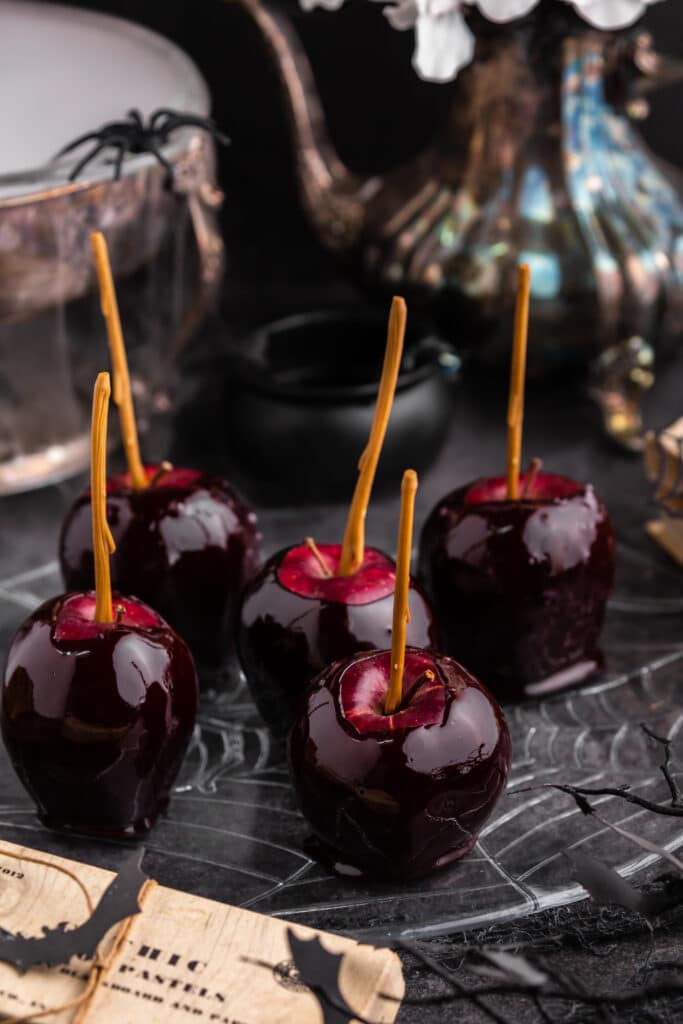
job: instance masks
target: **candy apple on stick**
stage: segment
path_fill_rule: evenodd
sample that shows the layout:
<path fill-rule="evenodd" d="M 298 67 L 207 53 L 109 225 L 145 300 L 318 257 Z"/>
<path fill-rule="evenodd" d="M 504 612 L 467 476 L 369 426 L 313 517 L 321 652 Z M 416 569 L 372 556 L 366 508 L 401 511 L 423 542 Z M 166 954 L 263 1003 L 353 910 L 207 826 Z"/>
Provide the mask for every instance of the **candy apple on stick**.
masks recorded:
<path fill-rule="evenodd" d="M 417 476 L 409 469 L 403 477 L 391 649 L 359 653 L 326 667 L 310 685 L 291 729 L 289 753 L 291 777 L 304 815 L 317 837 L 321 857 L 342 873 L 404 880 L 423 876 L 469 853 L 505 785 L 511 758 L 510 736 L 503 713 L 489 693 L 468 671 L 449 657 L 406 645 L 413 510 Z"/>
<path fill-rule="evenodd" d="M 136 595 L 156 608 L 189 643 L 203 678 L 214 679 L 232 650 L 236 609 L 242 588 L 257 566 L 260 537 L 254 514 L 239 500 L 226 481 L 196 469 L 177 469 L 167 463 L 144 465 L 141 459 L 127 361 L 106 243 L 101 233 L 93 233 L 92 242 L 108 335 L 114 379 L 113 397 L 118 407 L 128 470 L 107 480 L 107 510 L 116 549 L 110 567 L 115 588 Z M 86 492 L 77 499 L 64 520 L 59 545 L 59 559 L 67 589 L 83 589 L 93 585 L 93 550 L 90 536 L 91 494 Z"/>
<path fill-rule="evenodd" d="M 359 651 L 386 647 L 391 630 L 395 566 L 391 557 L 365 544 L 365 520 L 375 474 L 389 418 L 401 362 L 406 321 L 406 306 L 402 298 L 394 298 L 389 319 L 387 344 L 373 423 L 368 444 L 360 459 L 358 479 L 350 507 L 342 544 L 317 544 L 309 537 L 274 554 L 246 588 L 239 617 L 238 648 L 243 670 L 261 714 L 275 734 L 284 735 L 307 684 L 326 664 Z M 410 586 L 414 596 L 409 638 L 414 645 L 428 647 L 438 643 L 438 635 L 428 602 L 411 580 Z"/>
<path fill-rule="evenodd" d="M 563 476 L 540 472 L 540 460 L 534 460 L 528 472 L 520 474 L 526 347 L 530 286 L 530 268 L 522 264 L 519 274 L 508 418 L 508 452 L 506 477 L 479 479 L 448 494 L 434 507 L 423 528 L 419 554 L 419 576 L 437 611 L 444 633 L 446 651 L 459 659 L 500 696 L 540 695 L 583 680 L 601 665 L 598 641 L 615 571 L 615 541 L 610 516 L 590 484 L 581 484 Z"/>
<path fill-rule="evenodd" d="M 92 421 L 91 520 L 95 589 L 66 593 L 43 603 L 19 628 L 10 646 L 3 681 L 0 722 L 7 751 L 20 779 L 36 802 L 40 819 L 50 827 L 119 838 L 146 832 L 164 809 L 193 731 L 198 701 L 198 683 L 192 657 L 185 643 L 157 613 L 134 597 L 112 595 L 109 558 L 116 548 L 106 520 L 106 434 L 110 386 L 108 373 L 100 373 L 95 384 Z"/>

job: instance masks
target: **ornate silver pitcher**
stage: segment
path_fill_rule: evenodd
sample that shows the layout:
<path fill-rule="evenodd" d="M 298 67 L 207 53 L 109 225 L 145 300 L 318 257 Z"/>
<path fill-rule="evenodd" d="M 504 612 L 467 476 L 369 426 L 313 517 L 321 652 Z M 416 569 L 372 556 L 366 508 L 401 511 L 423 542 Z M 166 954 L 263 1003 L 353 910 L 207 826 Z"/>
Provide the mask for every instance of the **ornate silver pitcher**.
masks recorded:
<path fill-rule="evenodd" d="M 381 176 L 360 178 L 343 165 L 330 143 L 311 68 L 288 17 L 253 0 L 240 0 L 258 26 L 276 62 L 288 102 L 303 204 L 323 246 L 353 259 L 369 286 L 407 295 L 413 306 L 426 306 L 444 334 L 477 361 L 507 368 L 517 263 L 529 262 L 533 276 L 529 373 L 536 376 L 577 368 L 590 373 L 591 387 L 602 408 L 606 430 L 621 443 L 634 449 L 641 445 L 640 395 L 653 381 L 653 355 L 678 342 L 683 332 L 683 208 L 670 171 L 655 160 L 630 122 L 646 109 L 645 92 L 658 85 L 683 78 L 683 66 L 654 54 L 647 33 L 611 34 L 595 31 L 556 3 L 542 3 L 532 15 L 502 29 L 479 19 L 476 61 L 458 75 L 448 121 L 434 143 L 414 160 Z"/>

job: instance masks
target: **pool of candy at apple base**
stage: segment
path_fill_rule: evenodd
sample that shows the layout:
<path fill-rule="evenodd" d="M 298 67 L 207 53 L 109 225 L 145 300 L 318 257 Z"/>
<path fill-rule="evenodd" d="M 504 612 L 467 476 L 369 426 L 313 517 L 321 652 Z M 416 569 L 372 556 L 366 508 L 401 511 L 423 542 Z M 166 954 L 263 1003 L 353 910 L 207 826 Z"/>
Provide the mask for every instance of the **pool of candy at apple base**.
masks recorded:
<path fill-rule="evenodd" d="M 235 676 L 221 699 L 202 705 L 199 721 L 170 809 L 146 840 L 146 870 L 164 884 L 316 926 L 360 934 L 379 940 L 399 936 L 428 935 L 500 921 L 583 898 L 585 892 L 573 881 L 567 852 L 577 848 L 638 879 L 657 867 L 660 856 L 637 848 L 594 819 L 581 814 L 570 797 L 551 789 L 533 788 L 515 795 L 514 790 L 560 781 L 595 786 L 629 782 L 643 797 L 665 799 L 666 791 L 658 766 L 662 755 L 639 727 L 643 720 L 659 733 L 676 736 L 683 722 L 683 601 L 678 570 L 642 550 L 621 545 L 617 586 L 604 634 L 605 671 L 583 687 L 531 704 L 505 707 L 512 733 L 514 756 L 508 794 L 502 798 L 472 854 L 463 861 L 418 882 L 405 885 L 334 877 L 305 854 L 302 843 L 309 832 L 295 805 L 282 749 L 273 743 L 255 711 L 244 682 Z M 126 853 L 126 846 L 48 833 L 36 819 L 32 804 L 15 778 L 3 750 L 0 777 L 0 833 L 2 838 L 115 868 Z M 0 581 L 0 648 L 4 650 L 12 632 L 29 607 L 61 589 L 55 562 Z M 657 817 L 611 796 L 596 798 L 601 816 L 671 851 L 683 845 L 682 819 Z"/>

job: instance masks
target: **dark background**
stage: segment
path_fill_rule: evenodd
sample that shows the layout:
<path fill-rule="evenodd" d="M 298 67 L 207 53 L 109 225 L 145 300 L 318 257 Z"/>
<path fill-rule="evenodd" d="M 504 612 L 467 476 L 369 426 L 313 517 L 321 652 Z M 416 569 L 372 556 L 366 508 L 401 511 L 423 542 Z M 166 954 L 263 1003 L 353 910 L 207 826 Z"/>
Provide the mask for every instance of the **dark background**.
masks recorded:
<path fill-rule="evenodd" d="M 152 27 L 182 46 L 195 59 L 210 87 L 215 118 L 232 139 L 232 146 L 221 158 L 221 180 L 227 195 L 223 217 L 230 261 L 224 302 L 229 321 L 237 327 L 258 322 L 265 306 L 273 317 L 309 307 L 315 294 L 344 298 L 351 288 L 334 259 L 321 250 L 305 220 L 298 199 L 293 173 L 285 110 L 271 62 L 257 32 L 237 3 L 215 0 L 100 0 L 74 4 L 116 14 Z M 416 153 L 437 129 L 445 113 L 452 86 L 422 83 L 411 68 L 413 32 L 395 32 L 386 22 L 379 3 L 355 0 L 336 13 L 318 10 L 304 15 L 294 0 L 285 4 L 295 19 L 315 71 L 334 141 L 344 161 L 361 172 L 377 172 Z M 683 167 L 683 134 L 680 130 L 680 107 L 683 100 L 683 86 L 671 86 L 651 98 L 651 116 L 642 128 L 657 153 Z M 651 7 L 641 23 L 653 33 L 658 49 L 673 55 L 683 55 L 683 6 L 680 0 L 666 0 Z"/>
<path fill-rule="evenodd" d="M 320 250 L 302 215 L 292 171 L 285 116 L 277 81 L 257 34 L 236 4 L 215 0 L 102 0 L 86 5 L 144 23 L 176 41 L 194 58 L 207 80 L 213 96 L 215 117 L 234 142 L 222 159 L 222 184 L 226 192 L 224 222 L 229 261 L 224 298 L 225 319 L 234 327 L 354 295 L 354 289 L 333 259 Z M 422 84 L 411 69 L 412 33 L 397 33 L 386 25 L 378 4 L 355 0 L 342 12 L 302 15 L 291 5 L 316 70 L 333 137 L 342 157 L 358 171 L 378 171 L 416 152 L 435 131 L 447 107 L 451 87 Z M 653 941 L 638 915 L 620 917 L 588 903 L 521 920 L 517 924 L 471 937 L 469 941 L 518 943 L 544 955 L 546 963 L 590 990 L 623 991 L 637 977 L 661 979 L 658 964 L 680 965 L 683 955 L 681 912 L 673 912 Z M 554 406 L 551 395 L 527 405 L 526 449 L 574 478 L 597 480 L 619 526 L 621 540 L 646 549 L 642 523 L 650 512 L 639 466 L 599 444 L 586 399 Z M 501 422 L 469 387 L 454 409 L 452 444 L 420 485 L 417 522 L 451 483 L 494 470 L 502 457 Z M 71 484 L 12 499 L 3 522 L 4 566 L 9 573 L 53 559 L 56 525 L 77 484 Z M 658 154 L 683 166 L 683 138 L 680 127 L 683 85 L 663 91 L 652 100 L 652 117 L 642 127 Z M 162 849 L 149 868 L 163 883 L 220 897 L 220 876 L 198 861 L 166 860 Z M 653 31 L 660 49 L 683 56 L 683 0 L 668 0 L 653 7 L 643 23 Z M 473 1007 L 445 1012 L 442 1007 L 404 1006 L 399 1019 L 406 1024 L 442 1024 L 446 1020 L 491 1020 Z M 368 541 L 384 548 L 393 543 L 397 512 L 396 498 L 373 502 Z M 270 550 L 289 539 L 299 521 L 293 509 L 261 511 L 261 520 Z M 625 1024 L 682 1021 L 681 1003 L 654 1004 L 613 1015 Z M 680 413 L 680 361 L 677 372 L 661 376 L 656 423 L 668 423 Z M 318 537 L 339 536 L 341 511 L 320 509 L 307 518 L 307 529 Z M 460 936 L 431 941 L 428 953 L 454 969 L 461 960 Z M 435 981 L 406 957 L 411 994 L 418 996 L 436 991 Z M 540 1019 L 531 1003 L 498 1006 L 518 1024 L 530 1024 Z M 30 844 L 54 850 L 54 835 L 31 831 Z M 597 1013 L 589 1010 L 561 1017 L 587 1023 L 597 1019 Z M 101 848 L 102 862 L 112 868 L 112 847 Z M 206 332 L 212 345 L 220 344 L 221 330 Z M 16 785 L 3 764 L 2 785 Z M 653 548 L 642 561 L 652 564 Z"/>

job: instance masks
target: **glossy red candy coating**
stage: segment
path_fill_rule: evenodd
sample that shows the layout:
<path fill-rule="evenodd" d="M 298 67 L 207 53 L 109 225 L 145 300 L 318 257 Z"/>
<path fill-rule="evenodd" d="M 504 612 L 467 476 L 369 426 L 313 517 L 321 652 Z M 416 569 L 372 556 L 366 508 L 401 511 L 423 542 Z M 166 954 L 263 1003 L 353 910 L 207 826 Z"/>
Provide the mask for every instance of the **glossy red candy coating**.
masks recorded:
<path fill-rule="evenodd" d="M 452 492 L 439 502 L 425 522 L 420 542 L 419 577 L 433 601 L 443 629 L 447 652 L 460 660 L 499 695 L 538 694 L 584 678 L 602 664 L 598 641 L 615 572 L 615 537 L 608 512 L 591 487 L 560 476 L 540 473 L 529 493 L 517 501 L 507 501 L 503 477 L 479 481 Z M 519 482 L 524 495 L 525 475 Z"/>
<path fill-rule="evenodd" d="M 379 733 L 404 728 L 437 725 L 443 720 L 447 691 L 433 666 L 434 656 L 425 651 L 412 650 L 404 676 L 404 695 L 401 705 L 390 715 L 385 714 L 389 665 L 386 656 L 379 658 L 358 658 L 344 673 L 340 683 L 339 704 L 344 710 L 344 718 L 359 734 Z"/>
<path fill-rule="evenodd" d="M 198 701 L 198 682 L 189 648 L 161 617 L 139 601 L 114 594 L 115 622 L 102 624 L 94 621 L 95 599 L 93 592 L 63 595 L 46 602 L 22 623 L 9 648 L 3 683 L 0 722 L 7 751 L 20 779 L 36 802 L 41 820 L 50 827 L 113 837 L 126 837 L 147 831 L 165 807 L 193 731 Z"/>
<path fill-rule="evenodd" d="M 484 687 L 452 659 L 408 647 L 404 677 L 404 702 L 392 716 L 382 713 L 389 683 L 390 651 L 356 656 L 326 668 L 311 685 L 291 730 L 289 770 L 305 817 L 326 851 L 325 857 L 344 873 L 359 873 L 384 878 L 410 879 L 420 877 L 470 852 L 505 785 L 511 762 L 510 735 L 502 711 Z"/>
<path fill-rule="evenodd" d="M 325 574 L 318 560 L 308 546 L 304 544 L 287 550 L 279 565 L 276 578 L 282 586 L 300 596 L 350 605 L 363 605 L 379 600 L 393 593 L 395 582 L 395 564 L 387 555 L 374 549 L 366 549 L 363 564 L 357 572 L 348 576 L 336 576 L 342 549 L 341 544 L 322 544 L 318 548 L 331 574 Z"/>
<path fill-rule="evenodd" d="M 385 648 L 391 639 L 395 564 L 387 555 L 366 547 L 364 563 L 358 572 L 348 577 L 325 578 L 315 557 L 305 546 L 297 545 L 271 557 L 245 590 L 239 617 L 238 648 L 241 663 L 252 694 L 262 716 L 275 735 L 284 736 L 290 727 L 294 713 L 309 682 L 329 663 L 359 652 Z M 418 587 L 411 582 L 410 596 L 411 621 L 408 627 L 408 642 L 416 646 L 438 648 L 440 637 L 428 602 Z M 340 546 L 321 544 L 318 549 L 334 568 L 338 564 Z"/>
<path fill-rule="evenodd" d="M 57 644 L 64 643 L 70 646 L 76 641 L 93 639 L 112 628 L 112 624 L 102 624 L 95 620 L 96 601 L 95 594 L 91 592 L 69 594 L 64 596 L 58 616 L 55 621 L 53 637 Z M 158 613 L 141 602 L 128 598 L 116 596 L 112 606 L 115 617 L 115 624 L 119 626 L 129 626 L 141 629 L 157 629 L 166 625 Z"/>
<path fill-rule="evenodd" d="M 111 557 L 112 585 L 119 591 L 134 595 L 155 608 L 188 643 L 200 667 L 216 671 L 232 652 L 236 611 L 242 589 L 257 567 L 260 538 L 254 514 L 245 507 L 224 480 L 193 469 L 174 469 L 160 474 L 154 484 L 143 490 L 132 489 L 127 473 L 108 478 L 107 518 L 118 550 Z M 62 573 L 68 590 L 86 590 L 94 585 L 90 496 L 88 492 L 78 498 L 65 518 L 58 547 Z M 156 476 L 159 467 L 145 467 L 150 481 Z"/>

